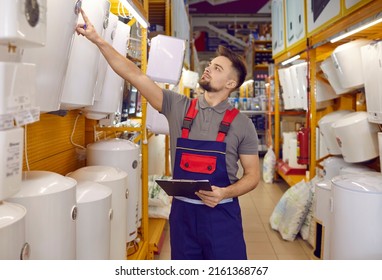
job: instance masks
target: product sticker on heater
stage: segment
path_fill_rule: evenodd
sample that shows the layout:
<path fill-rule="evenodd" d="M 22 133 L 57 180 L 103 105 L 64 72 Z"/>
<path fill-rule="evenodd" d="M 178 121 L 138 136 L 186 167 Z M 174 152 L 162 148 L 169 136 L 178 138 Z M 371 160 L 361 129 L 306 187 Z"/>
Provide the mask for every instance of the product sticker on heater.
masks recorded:
<path fill-rule="evenodd" d="M 33 123 L 39 121 L 40 117 L 40 112 L 39 108 L 35 107 L 37 108 L 33 108 L 25 110 L 19 111 L 15 116 L 15 121 L 18 127 L 28 124 Z"/>
<path fill-rule="evenodd" d="M 19 141 L 9 141 L 8 144 L 6 158 L 6 177 L 10 177 L 14 176 L 19 175 L 21 171 L 20 162 L 22 159 L 22 143 Z"/>
<path fill-rule="evenodd" d="M 3 115 L 0 115 L 0 130 L 5 129 L 9 129 L 14 127 L 14 119 L 12 114 L 7 114 Z"/>

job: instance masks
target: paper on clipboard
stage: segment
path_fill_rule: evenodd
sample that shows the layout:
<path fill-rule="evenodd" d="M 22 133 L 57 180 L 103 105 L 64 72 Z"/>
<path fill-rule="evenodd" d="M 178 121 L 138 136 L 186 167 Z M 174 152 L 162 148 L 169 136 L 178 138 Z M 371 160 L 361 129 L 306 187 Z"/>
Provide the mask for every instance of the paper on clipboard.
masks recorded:
<path fill-rule="evenodd" d="M 190 196 L 194 197 L 195 195 L 194 193 L 200 190 L 203 190 L 212 191 L 211 185 L 209 181 L 210 180 L 193 180 L 173 179 L 159 179 L 155 180 L 162 189 L 170 196 L 179 196 L 190 197 Z"/>

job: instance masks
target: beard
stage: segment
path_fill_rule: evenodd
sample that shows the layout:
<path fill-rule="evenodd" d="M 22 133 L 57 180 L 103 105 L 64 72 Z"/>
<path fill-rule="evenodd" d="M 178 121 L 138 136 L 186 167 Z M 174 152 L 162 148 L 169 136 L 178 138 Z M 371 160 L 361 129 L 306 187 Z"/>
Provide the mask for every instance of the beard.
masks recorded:
<path fill-rule="evenodd" d="M 204 90 L 208 92 L 216 92 L 217 90 L 216 88 L 212 87 L 210 82 L 209 81 L 201 80 L 199 82 L 199 86 Z"/>

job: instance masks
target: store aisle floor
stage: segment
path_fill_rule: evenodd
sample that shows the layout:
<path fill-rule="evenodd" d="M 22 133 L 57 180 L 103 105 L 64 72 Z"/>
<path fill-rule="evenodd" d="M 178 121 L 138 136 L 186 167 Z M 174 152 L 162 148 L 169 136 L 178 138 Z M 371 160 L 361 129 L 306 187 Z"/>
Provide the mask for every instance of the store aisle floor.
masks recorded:
<path fill-rule="evenodd" d="M 261 181 L 256 189 L 243 196 L 239 199 L 242 211 L 244 234 L 247 246 L 247 251 L 248 259 L 253 260 L 304 260 L 315 259 L 312 246 L 307 242 L 303 240 L 299 236 L 292 242 L 283 240 L 277 231 L 272 230 L 269 223 L 269 219 L 276 204 L 289 186 L 281 179 L 273 184 L 267 184 Z M 163 260 L 170 260 L 169 230 L 167 225 L 164 232 L 165 238 L 160 254 L 156 255 L 154 259 Z"/>

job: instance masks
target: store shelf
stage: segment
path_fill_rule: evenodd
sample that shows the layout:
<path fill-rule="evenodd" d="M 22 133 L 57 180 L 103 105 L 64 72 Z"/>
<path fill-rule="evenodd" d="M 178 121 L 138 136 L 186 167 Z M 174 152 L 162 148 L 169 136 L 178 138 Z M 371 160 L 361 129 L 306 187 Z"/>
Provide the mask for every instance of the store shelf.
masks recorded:
<path fill-rule="evenodd" d="M 149 251 L 149 258 L 153 259 L 155 253 L 158 253 L 160 250 L 160 246 L 164 228 L 168 220 L 159 218 L 150 218 L 149 221 L 149 244 L 150 242 Z"/>
<path fill-rule="evenodd" d="M 284 174 L 281 170 L 277 170 L 277 172 L 285 181 L 289 186 L 292 186 L 300 182 L 305 179 L 306 179 L 306 176 L 304 175 L 288 175 Z"/>
<path fill-rule="evenodd" d="M 267 70 L 269 66 L 269 64 L 258 64 L 253 67 L 256 69 L 260 69 Z"/>
<path fill-rule="evenodd" d="M 130 255 L 128 251 L 127 252 L 127 259 L 130 260 L 144 260 L 147 258 L 147 254 L 149 243 L 146 241 L 142 241 L 138 243 L 138 247 L 136 251 Z"/>

